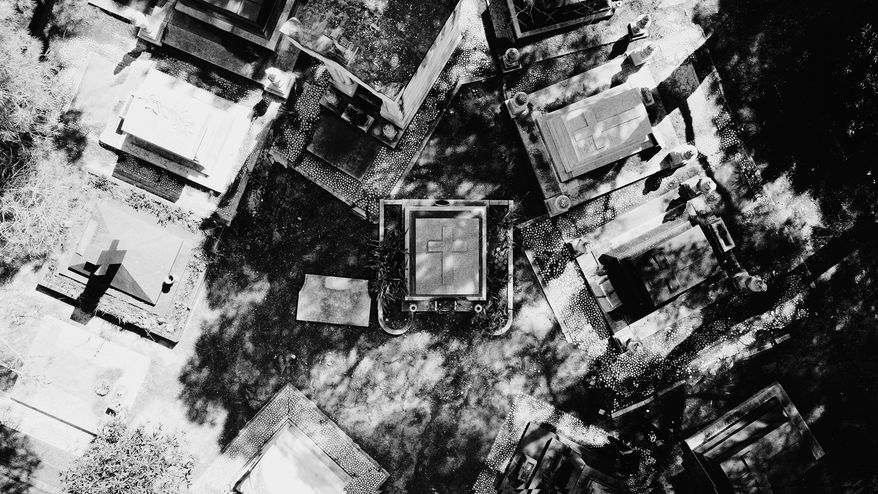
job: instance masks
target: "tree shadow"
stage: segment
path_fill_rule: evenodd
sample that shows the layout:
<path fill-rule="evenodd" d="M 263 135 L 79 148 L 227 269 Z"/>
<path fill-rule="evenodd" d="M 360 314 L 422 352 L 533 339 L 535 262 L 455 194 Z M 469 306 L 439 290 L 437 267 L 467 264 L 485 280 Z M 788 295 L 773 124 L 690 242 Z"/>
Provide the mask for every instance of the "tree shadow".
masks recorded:
<path fill-rule="evenodd" d="M 62 151 L 70 163 L 77 163 L 82 157 L 87 143 L 87 135 L 88 131 L 82 127 L 81 123 L 82 111 L 78 110 L 69 110 L 61 115 L 60 122 L 57 131 L 52 137 L 54 145 L 58 150 Z"/>
<path fill-rule="evenodd" d="M 6 494 L 27 494 L 33 491 L 30 480 L 35 471 L 39 468 L 41 462 L 37 455 L 31 450 L 29 439 L 25 435 L 0 424 L 0 491 Z"/>
<path fill-rule="evenodd" d="M 532 216 L 540 210 L 533 173 L 522 150 L 517 133 L 507 113 L 502 111 L 503 85 L 501 78 L 497 77 L 463 85 L 458 91 L 419 157 L 400 188 L 399 197 L 422 198 L 513 199 L 521 205 L 525 217 Z"/>
<path fill-rule="evenodd" d="M 392 338 L 379 329 L 374 316 L 368 329 L 295 321 L 297 297 L 305 273 L 370 278 L 368 263 L 372 240 L 376 237 L 375 226 L 354 216 L 348 206 L 293 172 L 259 163 L 235 221 L 223 234 L 216 253 L 211 255 L 204 287 L 208 304 L 217 315 L 204 322 L 193 353 L 179 377 L 189 418 L 198 424 L 222 421 L 220 443 L 225 445 L 279 388 L 288 382 L 298 387 L 384 468 L 391 473 L 385 492 L 463 492 L 471 487 L 507 410 L 507 395 L 519 391 L 546 397 L 555 381 L 574 382 L 589 362 L 580 359 L 582 366 L 556 371 L 566 355 L 574 353 L 555 327 L 544 335 L 515 329 L 500 337 L 491 337 L 465 324 L 425 324 L 431 328 Z M 528 264 L 516 262 L 516 291 L 539 297 L 539 287 L 521 273 Z M 580 402 L 578 388 L 564 393 L 571 408 Z M 521 311 L 526 299 L 516 298 L 516 312 Z"/>
<path fill-rule="evenodd" d="M 793 2 L 772 1 L 766 2 L 722 0 L 716 14 L 696 13 L 694 21 L 712 33 L 708 45 L 723 82 L 723 88 L 746 140 L 767 182 L 788 173 L 797 191 L 812 191 L 819 202 L 825 216 L 844 223 L 852 216 L 872 213 L 875 194 L 875 167 L 872 151 L 878 143 L 875 114 L 878 107 L 878 94 L 869 82 L 877 75 L 873 52 L 878 46 L 878 36 L 871 21 L 878 13 L 877 4 L 865 0 L 841 5 L 817 1 Z M 729 147 L 725 157 L 733 159 L 737 149 Z"/>

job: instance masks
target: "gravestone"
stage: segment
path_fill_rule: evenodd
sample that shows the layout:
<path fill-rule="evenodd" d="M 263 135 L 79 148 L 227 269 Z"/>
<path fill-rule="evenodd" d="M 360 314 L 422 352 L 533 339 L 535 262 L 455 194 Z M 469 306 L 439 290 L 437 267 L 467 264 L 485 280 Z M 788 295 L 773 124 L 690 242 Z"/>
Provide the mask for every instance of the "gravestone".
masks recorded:
<path fill-rule="evenodd" d="M 652 147 L 656 145 L 650 120 L 639 89 L 623 84 L 554 111 L 537 117 L 537 123 L 551 155 L 556 172 L 562 181 L 566 181 Z"/>
<path fill-rule="evenodd" d="M 299 293 L 297 307 L 296 319 L 302 321 L 368 327 L 371 311 L 371 299 L 368 293 L 368 280 L 306 274 L 304 283 Z"/>
<path fill-rule="evenodd" d="M 407 300 L 433 300 L 439 298 L 458 298 L 470 300 L 484 300 L 486 296 L 486 229 L 487 211 L 485 206 L 474 206 L 430 205 L 426 206 L 407 206 L 404 210 L 407 248 L 409 260 L 407 266 Z"/>

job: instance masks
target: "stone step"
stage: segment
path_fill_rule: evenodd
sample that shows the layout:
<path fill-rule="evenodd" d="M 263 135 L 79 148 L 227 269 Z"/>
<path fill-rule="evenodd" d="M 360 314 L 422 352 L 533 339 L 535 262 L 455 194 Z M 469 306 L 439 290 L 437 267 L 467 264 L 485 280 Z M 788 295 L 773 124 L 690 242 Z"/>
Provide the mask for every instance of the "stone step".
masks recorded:
<path fill-rule="evenodd" d="M 178 202 L 185 186 L 185 181 L 169 172 L 131 156 L 121 156 L 111 176 L 145 190 L 171 202 Z"/>
<path fill-rule="evenodd" d="M 254 81 L 260 81 L 264 75 L 264 70 L 269 67 L 274 55 L 271 51 L 240 39 L 226 39 L 225 33 L 214 27 L 205 24 L 186 15 L 175 12 L 166 28 L 162 42 L 163 44 L 184 52 L 233 73 Z M 236 47 L 235 51 L 228 47 Z"/>
<path fill-rule="evenodd" d="M 0 423 L 5 425 L 35 439 L 73 455 L 81 455 L 94 436 L 85 431 L 11 399 L 5 398 L 0 401 Z"/>

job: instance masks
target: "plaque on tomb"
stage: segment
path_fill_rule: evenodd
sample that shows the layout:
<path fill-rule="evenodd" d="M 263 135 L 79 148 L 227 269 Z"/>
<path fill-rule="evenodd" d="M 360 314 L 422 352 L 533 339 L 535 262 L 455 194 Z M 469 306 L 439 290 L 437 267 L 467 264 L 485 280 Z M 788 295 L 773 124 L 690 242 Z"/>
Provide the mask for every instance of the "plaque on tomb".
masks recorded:
<path fill-rule="evenodd" d="M 438 297 L 458 297 L 473 300 L 484 300 L 486 291 L 485 267 L 486 208 L 482 206 L 414 206 L 406 209 L 405 215 L 409 258 L 408 272 L 409 300 L 427 299 Z"/>
<path fill-rule="evenodd" d="M 550 153 L 555 170 L 561 181 L 566 181 L 658 145 L 639 89 L 621 85 L 549 113 L 539 115 L 536 120 L 543 138 Z"/>

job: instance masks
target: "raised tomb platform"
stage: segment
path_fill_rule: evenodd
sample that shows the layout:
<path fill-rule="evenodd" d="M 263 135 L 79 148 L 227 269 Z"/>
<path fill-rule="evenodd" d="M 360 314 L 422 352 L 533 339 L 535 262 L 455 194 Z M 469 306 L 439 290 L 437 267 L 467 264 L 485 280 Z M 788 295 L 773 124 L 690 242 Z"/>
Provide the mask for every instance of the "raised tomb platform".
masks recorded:
<path fill-rule="evenodd" d="M 251 108 L 237 104 L 150 67 L 141 81 L 124 96 L 100 137 L 102 143 L 162 168 L 184 179 L 220 194 L 225 192 L 242 166 L 250 150 L 248 140 L 251 123 Z"/>
<path fill-rule="evenodd" d="M 620 56 L 602 65 L 528 94 L 521 92 L 506 101 L 506 106 L 518 130 L 541 190 L 550 216 L 557 216 L 580 204 L 665 170 L 680 167 L 682 163 L 668 159 L 669 149 L 675 147 L 677 140 L 673 129 L 664 117 L 665 109 L 654 93 L 656 84 L 648 67 L 637 67 L 625 56 Z"/>

